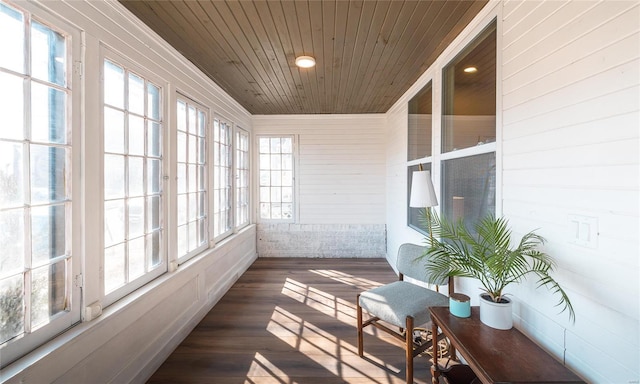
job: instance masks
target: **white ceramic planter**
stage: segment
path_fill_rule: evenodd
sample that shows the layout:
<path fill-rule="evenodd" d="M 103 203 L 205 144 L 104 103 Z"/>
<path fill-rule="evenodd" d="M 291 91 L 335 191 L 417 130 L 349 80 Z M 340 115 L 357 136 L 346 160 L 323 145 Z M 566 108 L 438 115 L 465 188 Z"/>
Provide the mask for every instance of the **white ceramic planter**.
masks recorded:
<path fill-rule="evenodd" d="M 512 309 L 512 304 L 510 300 L 503 298 L 508 302 L 504 303 L 496 303 L 490 300 L 483 298 L 483 294 L 480 294 L 480 318 L 481 322 L 488 326 L 496 329 L 505 330 L 513 328 Z"/>

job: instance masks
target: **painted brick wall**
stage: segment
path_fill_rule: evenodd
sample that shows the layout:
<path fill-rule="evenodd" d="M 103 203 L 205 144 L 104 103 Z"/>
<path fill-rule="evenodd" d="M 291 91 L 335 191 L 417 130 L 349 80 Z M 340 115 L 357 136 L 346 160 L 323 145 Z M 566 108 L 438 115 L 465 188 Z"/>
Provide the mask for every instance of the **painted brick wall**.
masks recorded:
<path fill-rule="evenodd" d="M 386 251 L 386 226 L 382 224 L 339 224 L 335 225 L 319 224 L 259 224 L 257 235 L 257 251 L 259 257 L 321 257 L 328 258 L 335 257 L 362 258 L 385 257 Z"/>

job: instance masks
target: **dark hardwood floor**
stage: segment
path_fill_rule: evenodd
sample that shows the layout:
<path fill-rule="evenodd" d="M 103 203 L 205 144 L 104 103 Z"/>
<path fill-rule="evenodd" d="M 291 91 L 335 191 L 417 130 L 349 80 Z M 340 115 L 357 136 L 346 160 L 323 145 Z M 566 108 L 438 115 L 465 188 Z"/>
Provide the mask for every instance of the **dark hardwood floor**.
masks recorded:
<path fill-rule="evenodd" d="M 404 383 L 404 351 L 400 342 L 372 327 L 367 327 L 364 341 L 365 359 L 357 355 L 355 298 L 358 292 L 398 279 L 385 259 L 258 259 L 154 374 L 147 383 L 299 383 L 303 384 L 328 383 Z M 415 376 L 417 384 L 430 382 L 428 355 L 415 358 Z"/>

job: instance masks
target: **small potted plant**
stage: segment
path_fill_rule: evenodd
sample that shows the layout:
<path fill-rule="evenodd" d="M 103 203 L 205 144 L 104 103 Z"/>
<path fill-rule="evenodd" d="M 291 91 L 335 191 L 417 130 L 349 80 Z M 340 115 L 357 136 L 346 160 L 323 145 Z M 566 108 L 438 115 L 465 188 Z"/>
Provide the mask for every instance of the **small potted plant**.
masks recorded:
<path fill-rule="evenodd" d="M 512 325 L 511 301 L 502 292 L 510 283 L 520 283 L 527 275 L 535 275 L 538 279 L 538 287 L 546 286 L 554 293 L 560 295 L 558 305 L 564 306 L 561 312 L 568 310 L 571 321 L 576 317 L 569 298 L 566 293 L 550 275 L 556 265 L 549 255 L 537 250 L 538 245 L 544 244 L 544 239 L 532 231 L 523 236 L 516 248 L 512 248 L 511 231 L 505 218 L 495 218 L 492 214 L 479 221 L 470 232 L 461 219 L 455 224 L 432 215 L 430 219 L 434 237 L 429 239 L 430 246 L 423 256 L 428 257 L 426 268 L 438 278 L 453 276 L 474 278 L 480 281 L 483 293 L 480 294 L 480 316 L 483 323 L 497 329 L 510 329 Z M 502 311 L 495 315 L 494 310 Z"/>

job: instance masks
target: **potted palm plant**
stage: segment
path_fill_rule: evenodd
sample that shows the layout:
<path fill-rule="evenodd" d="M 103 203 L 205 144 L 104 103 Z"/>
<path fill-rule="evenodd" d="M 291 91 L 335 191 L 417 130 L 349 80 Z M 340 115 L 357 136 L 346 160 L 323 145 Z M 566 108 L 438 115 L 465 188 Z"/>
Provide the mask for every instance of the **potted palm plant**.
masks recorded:
<path fill-rule="evenodd" d="M 565 292 L 550 274 L 556 265 L 551 257 L 536 248 L 545 242 L 543 237 L 532 232 L 525 234 L 515 248 L 512 248 L 512 233 L 505 218 L 496 218 L 492 215 L 486 216 L 473 227 L 473 231 L 469 230 L 461 220 L 455 224 L 431 214 L 429 221 L 435 238 L 429 238 L 430 246 L 423 256 L 428 257 L 426 268 L 438 278 L 453 276 L 474 278 L 480 281 L 483 293 L 480 294 L 480 316 L 483 323 L 498 329 L 510 329 L 512 324 L 511 301 L 504 295 L 504 289 L 510 284 L 520 282 L 529 275 L 535 275 L 538 279 L 538 287 L 546 286 L 555 294 L 560 295 L 558 306 L 563 306 L 562 312 L 568 309 L 570 319 L 574 320 L 575 314 L 570 299 Z M 502 310 L 502 314 L 494 314 L 495 309 Z"/>

